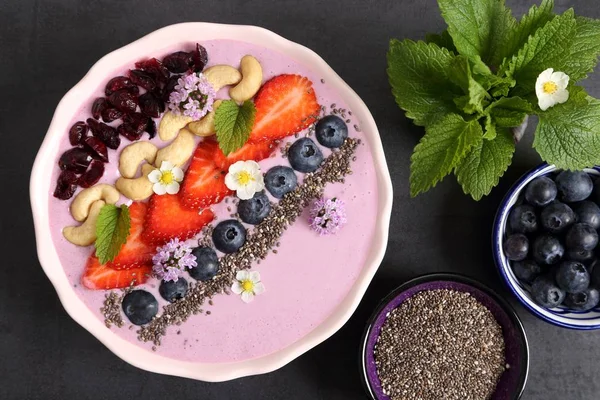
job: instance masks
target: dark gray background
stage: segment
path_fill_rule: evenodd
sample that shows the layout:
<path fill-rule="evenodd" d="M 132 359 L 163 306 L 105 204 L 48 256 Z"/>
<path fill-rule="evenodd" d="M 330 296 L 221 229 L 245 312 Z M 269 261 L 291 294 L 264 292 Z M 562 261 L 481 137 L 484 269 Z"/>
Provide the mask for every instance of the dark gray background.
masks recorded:
<path fill-rule="evenodd" d="M 466 272 L 510 297 L 496 273 L 491 256 L 490 233 L 495 210 L 504 192 L 518 176 L 541 161 L 531 147 L 531 128 L 517 152 L 512 166 L 490 197 L 477 203 L 464 196 L 453 179 L 448 179 L 429 193 L 412 200 L 408 194 L 409 154 L 423 132 L 410 124 L 393 102 L 385 72 L 385 55 L 390 37 L 420 39 L 428 32 L 445 28 L 434 0 L 341 1 L 269 0 L 254 1 L 152 1 L 0 0 L 0 165 L 2 218 L 0 222 L 0 399 L 303 399 L 364 399 L 358 373 L 357 352 L 364 323 L 377 302 L 394 287 L 417 275 L 437 271 Z M 101 56 L 161 27 L 186 20 L 260 25 L 317 51 L 365 101 L 378 124 L 395 190 L 390 240 L 386 257 L 368 292 L 351 320 L 332 338 L 276 372 L 219 384 L 210 384 L 144 372 L 121 361 L 67 316 L 37 261 L 28 195 L 28 182 L 31 165 L 59 100 Z M 597 399 L 600 392 L 600 332 L 577 332 L 558 328 L 542 322 L 517 305 L 528 335 L 531 349 L 531 371 L 524 399 Z M 597 0 L 556 1 L 559 12 L 572 5 L 578 14 L 600 18 Z M 516 16 L 524 13 L 533 0 L 507 0 Z M 600 77 L 597 73 L 585 83 L 592 95 L 600 98 Z"/>

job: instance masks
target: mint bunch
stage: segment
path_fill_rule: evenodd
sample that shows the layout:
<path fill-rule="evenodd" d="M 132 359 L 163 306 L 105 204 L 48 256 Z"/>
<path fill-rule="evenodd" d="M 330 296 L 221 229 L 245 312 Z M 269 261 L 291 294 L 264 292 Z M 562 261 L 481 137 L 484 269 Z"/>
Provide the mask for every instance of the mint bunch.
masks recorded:
<path fill-rule="evenodd" d="M 517 21 L 502 0 L 438 0 L 439 8 L 449 28 L 441 34 L 427 35 L 425 42 L 392 39 L 387 57 L 389 80 L 397 103 L 416 124 L 425 128 L 425 134 L 415 148 L 411 160 L 410 192 L 415 196 L 430 189 L 450 173 L 454 173 L 464 192 L 477 200 L 489 194 L 511 163 L 515 147 L 512 129 L 522 124 L 528 115 L 534 114 L 540 117 L 533 145 L 542 159 L 563 169 L 575 170 L 600 164 L 600 101 L 589 96 L 576 82 L 587 77 L 596 65 L 600 51 L 600 20 L 575 16 L 572 8 L 560 15 L 554 14 L 554 0 L 544 0 Z M 549 68 L 569 74 L 569 100 L 543 111 L 538 107 L 535 86 L 539 74 Z"/>

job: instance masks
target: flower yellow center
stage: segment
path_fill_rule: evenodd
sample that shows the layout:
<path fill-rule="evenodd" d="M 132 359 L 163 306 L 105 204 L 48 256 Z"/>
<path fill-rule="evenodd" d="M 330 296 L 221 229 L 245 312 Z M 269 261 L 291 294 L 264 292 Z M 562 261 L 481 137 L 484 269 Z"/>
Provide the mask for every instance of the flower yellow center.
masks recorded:
<path fill-rule="evenodd" d="M 252 176 L 249 172 L 245 171 L 242 171 L 237 174 L 237 180 L 240 185 L 246 185 L 252 180 L 253 180 Z"/>
<path fill-rule="evenodd" d="M 160 180 L 163 185 L 167 185 L 171 183 L 175 180 L 173 175 L 171 171 L 163 171 Z"/>
<path fill-rule="evenodd" d="M 254 284 L 251 280 L 243 280 L 241 283 L 242 288 L 245 292 L 249 292 L 253 290 Z"/>
<path fill-rule="evenodd" d="M 558 88 L 557 84 L 554 82 L 550 81 L 543 83 L 543 91 L 548 94 L 552 94 L 556 92 Z"/>

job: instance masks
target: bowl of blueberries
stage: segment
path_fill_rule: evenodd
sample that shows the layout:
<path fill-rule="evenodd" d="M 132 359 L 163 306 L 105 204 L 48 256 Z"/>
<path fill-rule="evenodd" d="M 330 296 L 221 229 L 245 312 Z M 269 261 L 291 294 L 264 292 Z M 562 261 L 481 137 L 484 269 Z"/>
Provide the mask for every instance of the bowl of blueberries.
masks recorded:
<path fill-rule="evenodd" d="M 600 220 L 600 167 L 576 171 L 561 170 L 551 165 L 543 164 L 522 176 L 508 192 L 498 209 L 493 230 L 493 255 L 500 274 L 510 289 L 523 305 L 534 314 L 544 320 L 558 326 L 581 330 L 600 329 L 600 251 L 599 240 Z"/>

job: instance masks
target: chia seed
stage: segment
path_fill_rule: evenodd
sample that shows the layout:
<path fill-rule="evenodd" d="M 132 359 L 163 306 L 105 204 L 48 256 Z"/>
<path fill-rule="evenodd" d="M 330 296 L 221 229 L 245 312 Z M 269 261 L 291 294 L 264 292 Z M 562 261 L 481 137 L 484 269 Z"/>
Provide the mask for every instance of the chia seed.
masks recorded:
<path fill-rule="evenodd" d="M 489 310 L 468 293 L 443 289 L 418 292 L 388 314 L 375 347 L 375 362 L 384 393 L 394 400 L 442 400 L 479 400 L 490 399 L 505 368 L 504 341 L 501 328 Z"/>

